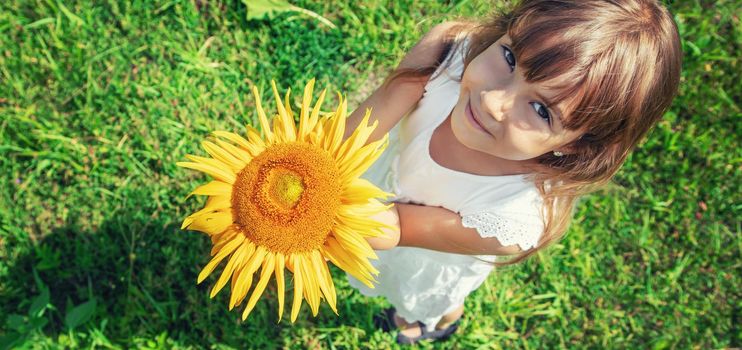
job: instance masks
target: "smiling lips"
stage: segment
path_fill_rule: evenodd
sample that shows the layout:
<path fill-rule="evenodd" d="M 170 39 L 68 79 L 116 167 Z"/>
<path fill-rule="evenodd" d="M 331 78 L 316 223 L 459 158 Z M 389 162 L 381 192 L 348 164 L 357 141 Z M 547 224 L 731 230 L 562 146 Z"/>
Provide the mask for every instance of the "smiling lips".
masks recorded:
<path fill-rule="evenodd" d="M 472 109 L 471 106 L 471 101 L 469 101 L 466 106 L 465 111 L 467 118 L 474 128 L 475 128 L 484 132 L 491 135 L 491 133 L 484 128 L 474 114 Z"/>

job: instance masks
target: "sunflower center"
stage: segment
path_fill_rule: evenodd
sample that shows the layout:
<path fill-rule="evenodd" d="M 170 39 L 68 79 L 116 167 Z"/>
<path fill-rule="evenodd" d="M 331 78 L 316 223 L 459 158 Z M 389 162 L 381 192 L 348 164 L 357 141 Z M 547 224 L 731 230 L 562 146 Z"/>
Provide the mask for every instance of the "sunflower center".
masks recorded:
<path fill-rule="evenodd" d="M 237 179 L 233 186 L 232 199 L 233 216 L 242 233 L 256 244 L 261 245 L 272 251 L 286 254 L 311 251 L 321 247 L 332 230 L 336 211 L 342 203 L 340 199 L 342 192 L 339 174 L 335 160 L 328 152 L 317 146 L 303 143 L 287 143 L 274 145 L 266 149 L 237 174 Z"/>
<path fill-rule="evenodd" d="M 280 169 L 271 169 L 267 184 L 272 187 L 267 190 L 277 205 L 283 209 L 290 209 L 295 207 L 299 200 L 304 190 L 302 179 L 298 174 L 290 170 L 278 168 Z"/>

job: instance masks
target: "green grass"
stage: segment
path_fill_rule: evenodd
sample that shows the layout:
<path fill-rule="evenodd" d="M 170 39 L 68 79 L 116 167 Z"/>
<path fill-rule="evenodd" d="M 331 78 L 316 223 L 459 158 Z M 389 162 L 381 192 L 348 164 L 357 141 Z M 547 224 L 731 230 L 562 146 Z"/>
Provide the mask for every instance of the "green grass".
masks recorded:
<path fill-rule="evenodd" d="M 200 153 L 197 143 L 213 129 L 237 130 L 254 119 L 249 84 L 268 92 L 270 78 L 298 92 L 308 78 L 318 77 L 318 85 L 347 92 L 353 107 L 371 92 L 422 33 L 441 20 L 489 12 L 486 0 L 447 4 L 431 1 L 364 1 L 355 4 L 295 1 L 297 5 L 320 14 L 338 26 L 334 30 L 302 14 L 281 14 L 272 21 L 247 21 L 245 5 L 238 1 L 103 2 L 94 8 L 90 2 L 11 0 L 0 6 L 0 340 L 23 335 L 14 346 L 29 348 L 220 348 L 289 349 L 396 348 L 392 335 L 375 331 L 370 318 L 387 304 L 384 300 L 365 298 L 348 286 L 342 273 L 335 268 L 340 318 L 323 305 L 318 318 L 312 318 L 305 305 L 297 323 L 275 323 L 275 291 L 269 291 L 245 324 L 238 322 L 239 313 L 226 311 L 227 293 L 209 301 L 207 284 L 195 286 L 196 275 L 208 259 L 208 239 L 197 233 L 178 230 L 182 218 L 203 203 L 183 197 L 205 178 L 174 166 L 187 153 Z M 448 343 L 422 345 L 418 348 L 606 348 L 703 349 L 741 346 L 740 257 L 740 117 L 742 36 L 739 1 L 671 1 L 670 7 L 680 24 L 685 55 L 682 89 L 671 110 L 629 160 L 610 187 L 581 201 L 574 224 L 564 241 L 523 264 L 497 272 L 467 300 L 467 316 L 459 333 Z"/>

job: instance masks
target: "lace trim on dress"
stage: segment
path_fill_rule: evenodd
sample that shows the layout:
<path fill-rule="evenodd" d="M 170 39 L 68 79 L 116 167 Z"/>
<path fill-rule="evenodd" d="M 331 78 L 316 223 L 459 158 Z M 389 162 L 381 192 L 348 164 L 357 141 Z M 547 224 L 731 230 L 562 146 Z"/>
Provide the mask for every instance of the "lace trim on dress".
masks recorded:
<path fill-rule="evenodd" d="M 542 229 L 538 225 L 528 224 L 489 212 L 483 212 L 462 216 L 462 226 L 469 228 L 475 228 L 482 238 L 486 238 L 495 237 L 504 246 L 509 246 L 517 243 L 522 250 L 526 250 L 536 246 L 540 237 Z"/>

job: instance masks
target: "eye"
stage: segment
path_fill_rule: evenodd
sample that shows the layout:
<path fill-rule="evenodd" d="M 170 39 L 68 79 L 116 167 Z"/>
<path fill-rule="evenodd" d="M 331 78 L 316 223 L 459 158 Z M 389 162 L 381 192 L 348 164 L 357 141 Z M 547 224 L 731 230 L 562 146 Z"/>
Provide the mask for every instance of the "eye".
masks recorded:
<path fill-rule="evenodd" d="M 531 104 L 536 112 L 540 118 L 544 119 L 547 123 L 551 124 L 551 116 L 546 106 L 538 102 L 532 102 Z"/>
<path fill-rule="evenodd" d="M 515 56 L 511 50 L 507 47 L 503 45 L 501 45 L 503 50 L 503 56 L 510 69 L 511 72 L 513 72 L 515 68 L 516 64 L 516 61 Z"/>

